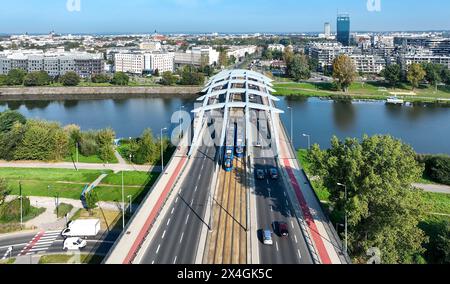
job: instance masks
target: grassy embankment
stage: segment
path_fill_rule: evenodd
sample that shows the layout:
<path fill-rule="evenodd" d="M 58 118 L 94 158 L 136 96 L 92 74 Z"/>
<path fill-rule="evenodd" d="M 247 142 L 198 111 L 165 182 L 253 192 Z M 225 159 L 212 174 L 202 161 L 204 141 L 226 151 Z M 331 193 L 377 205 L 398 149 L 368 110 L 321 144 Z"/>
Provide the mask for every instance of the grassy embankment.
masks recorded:
<path fill-rule="evenodd" d="M 91 183 L 103 173 L 109 174 L 100 184 L 96 189 L 100 201 L 114 201 L 121 200 L 121 173 L 115 174 L 111 171 L 81 170 L 78 171 L 66 169 L 32 169 L 10 168 L 0 168 L 0 177 L 5 178 L 11 190 L 11 195 L 19 195 L 19 181 L 22 185 L 22 191 L 25 196 L 32 196 L 53 197 L 57 195 L 61 198 L 66 198 L 79 200 L 81 193 L 85 186 Z M 155 173 L 134 172 L 124 172 L 125 196 L 131 195 L 136 202 L 148 191 L 156 180 L 159 174 Z"/>
<path fill-rule="evenodd" d="M 434 87 L 423 86 L 413 91 L 409 85 L 405 84 L 401 84 L 396 88 L 390 88 L 388 85 L 381 82 L 353 83 L 349 89 L 348 93 L 337 91 L 333 83 L 311 83 L 305 82 L 301 83 L 291 82 L 276 82 L 273 88 L 277 91 L 274 95 L 285 96 L 295 96 L 320 97 L 342 99 L 361 99 L 384 100 L 398 92 L 398 96 L 409 102 L 435 102 L 439 99 L 450 99 L 450 86 L 439 86 L 438 91 L 435 91 Z"/>

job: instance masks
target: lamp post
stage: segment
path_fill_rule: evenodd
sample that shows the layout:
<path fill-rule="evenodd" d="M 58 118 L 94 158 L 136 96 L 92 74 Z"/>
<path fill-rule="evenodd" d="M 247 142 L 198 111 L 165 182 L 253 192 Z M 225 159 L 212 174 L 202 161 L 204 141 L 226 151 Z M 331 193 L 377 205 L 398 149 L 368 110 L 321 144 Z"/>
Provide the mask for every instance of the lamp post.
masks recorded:
<path fill-rule="evenodd" d="M 290 136 L 291 138 L 291 142 L 293 145 L 294 141 L 293 126 L 293 109 L 292 107 L 288 107 L 289 110 L 290 108 L 290 113 L 291 115 L 290 120 L 291 136 Z"/>
<path fill-rule="evenodd" d="M 308 141 L 308 150 L 312 149 L 311 148 L 311 135 L 306 134 L 302 134 L 303 137 L 307 137 Z"/>
<path fill-rule="evenodd" d="M 168 129 L 166 128 L 162 128 L 161 131 L 160 140 L 161 138 L 161 172 L 164 172 L 164 161 L 163 144 L 163 131 L 165 131 Z"/>
<path fill-rule="evenodd" d="M 79 162 L 79 144 L 80 143 L 76 142 L 76 159 L 77 165 Z"/>
<path fill-rule="evenodd" d="M 345 191 L 345 225 L 344 223 L 345 231 L 345 245 L 344 249 L 346 254 L 348 254 L 348 224 L 347 207 L 347 186 L 341 183 L 337 183 L 338 186 L 344 187 Z"/>
<path fill-rule="evenodd" d="M 20 221 L 22 227 L 23 225 L 23 205 L 22 188 L 22 184 L 20 180 L 19 182 L 19 189 L 20 205 Z"/>
<path fill-rule="evenodd" d="M 121 172 L 122 174 L 121 173 L 122 183 L 122 221 L 123 229 L 125 229 L 125 208 L 124 187 L 124 178 L 123 171 Z"/>

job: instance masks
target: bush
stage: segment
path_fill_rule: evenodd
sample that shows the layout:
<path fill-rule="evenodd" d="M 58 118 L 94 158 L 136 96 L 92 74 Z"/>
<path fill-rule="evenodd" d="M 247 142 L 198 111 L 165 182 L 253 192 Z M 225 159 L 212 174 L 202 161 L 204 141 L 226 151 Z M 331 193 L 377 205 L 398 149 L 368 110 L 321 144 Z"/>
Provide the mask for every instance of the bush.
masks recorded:
<path fill-rule="evenodd" d="M 40 71 L 38 72 L 32 72 L 27 74 L 24 79 L 24 85 L 27 86 L 42 86 L 49 85 L 51 82 L 51 77 L 44 71 Z"/>
<path fill-rule="evenodd" d="M 433 181 L 441 184 L 450 185 L 450 156 L 431 156 L 423 155 L 418 157 L 418 161 L 425 164 L 425 170 L 424 175 L 429 178 Z"/>
<path fill-rule="evenodd" d="M 26 77 L 26 73 L 24 70 L 18 69 L 13 69 L 11 70 L 10 70 L 7 76 L 7 80 L 6 81 L 7 85 L 22 85 L 24 81 L 25 75 Z"/>
<path fill-rule="evenodd" d="M 9 132 L 15 123 L 25 124 L 26 123 L 26 119 L 22 114 L 17 111 L 14 111 L 8 110 L 0 113 L 0 132 Z"/>
<path fill-rule="evenodd" d="M 166 86 L 175 85 L 177 81 L 177 78 L 172 72 L 168 71 L 166 72 L 164 72 L 161 79 L 161 84 Z"/>
<path fill-rule="evenodd" d="M 111 81 L 112 84 L 117 85 L 124 86 L 128 85 L 129 81 L 129 76 L 122 72 L 119 72 L 115 73 Z"/>
<path fill-rule="evenodd" d="M 81 79 L 79 75 L 76 73 L 71 71 L 69 72 L 60 77 L 60 82 L 65 86 L 76 86 L 80 83 Z"/>
<path fill-rule="evenodd" d="M 7 75 L 0 74 L 0 86 L 4 86 L 7 85 Z"/>
<path fill-rule="evenodd" d="M 96 138 L 89 137 L 89 135 L 83 134 L 79 145 L 80 149 L 79 149 L 81 154 L 85 156 L 89 156 L 96 155 L 98 152 L 99 147 L 95 139 Z"/>
<path fill-rule="evenodd" d="M 4 222 L 9 222 L 16 221 L 20 220 L 21 212 L 20 213 L 21 206 L 20 202 L 21 203 L 19 198 L 16 199 L 3 205 L 0 210 L 0 219 Z M 29 198 L 25 197 L 23 197 L 22 207 L 22 211 L 23 215 L 24 216 L 28 215 L 31 211 L 31 204 Z"/>
<path fill-rule="evenodd" d="M 97 74 L 92 76 L 91 81 L 94 83 L 106 83 L 110 82 L 111 79 L 110 79 L 108 75 L 104 74 Z"/>

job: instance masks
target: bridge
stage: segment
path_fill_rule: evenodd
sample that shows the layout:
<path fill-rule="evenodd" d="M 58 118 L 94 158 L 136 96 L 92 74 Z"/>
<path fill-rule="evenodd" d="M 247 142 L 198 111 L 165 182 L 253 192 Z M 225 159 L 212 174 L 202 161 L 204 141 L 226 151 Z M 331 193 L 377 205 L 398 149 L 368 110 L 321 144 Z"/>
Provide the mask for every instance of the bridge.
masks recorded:
<path fill-rule="evenodd" d="M 284 112 L 276 108 L 277 97 L 273 96 L 272 80 L 264 75 L 248 70 L 225 70 L 210 79 L 198 100 L 198 106 L 194 110 L 193 135 L 185 135 L 171 160 L 103 262 L 110 264 L 340 264 L 349 262 L 337 233 L 323 211 L 319 201 L 305 173 L 297 161 L 295 152 L 288 138 L 280 117 Z M 271 231 L 273 245 L 264 245 L 264 231 Z M 281 228 L 288 231 L 288 236 L 282 236 Z"/>

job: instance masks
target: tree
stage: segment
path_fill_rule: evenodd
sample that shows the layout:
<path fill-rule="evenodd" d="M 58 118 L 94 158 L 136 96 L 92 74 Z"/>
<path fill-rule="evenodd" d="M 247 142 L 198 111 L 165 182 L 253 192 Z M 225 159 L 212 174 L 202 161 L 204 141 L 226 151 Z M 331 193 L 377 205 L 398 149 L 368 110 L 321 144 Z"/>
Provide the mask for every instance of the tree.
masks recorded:
<path fill-rule="evenodd" d="M 15 159 L 15 153 L 18 146 L 21 145 L 25 131 L 25 125 L 19 123 L 15 123 L 9 132 L 3 132 L 5 133 L 0 132 L 0 158 L 5 160 L 10 161 Z"/>
<path fill-rule="evenodd" d="M 353 60 L 349 56 L 345 55 L 340 55 L 334 59 L 333 64 L 333 76 L 339 88 L 341 88 L 344 92 L 348 92 L 348 89 L 354 81 L 356 77 L 356 69 Z"/>
<path fill-rule="evenodd" d="M 60 82 L 65 86 L 76 86 L 80 83 L 81 79 L 79 75 L 71 70 L 60 77 Z"/>
<path fill-rule="evenodd" d="M 86 194 L 85 197 L 85 202 L 86 208 L 90 211 L 96 208 L 97 208 L 97 203 L 99 200 L 97 194 L 93 191 L 95 190 L 92 190 Z"/>
<path fill-rule="evenodd" d="M 291 63 L 294 58 L 294 53 L 291 47 L 290 48 L 289 46 L 285 48 L 283 54 L 283 59 L 287 66 Z"/>
<path fill-rule="evenodd" d="M 159 148 L 157 144 L 156 144 L 151 130 L 149 129 L 145 129 L 138 143 L 138 148 L 134 157 L 133 158 L 135 163 L 140 164 L 153 164 L 159 157 Z"/>
<path fill-rule="evenodd" d="M 8 84 L 8 79 L 7 75 L 1 74 L 0 75 L 0 86 L 4 86 Z"/>
<path fill-rule="evenodd" d="M 205 78 L 204 74 L 198 72 L 193 68 L 190 66 L 184 66 L 184 67 L 181 72 L 181 77 L 180 84 L 183 85 L 200 85 L 204 84 Z"/>
<path fill-rule="evenodd" d="M 111 80 L 109 76 L 105 74 L 96 74 L 91 77 L 91 81 L 94 83 L 107 83 L 111 81 L 109 80 Z"/>
<path fill-rule="evenodd" d="M 0 178 L 0 205 L 1 207 L 4 203 L 6 198 L 10 193 L 10 190 L 6 180 L 4 178 Z"/>
<path fill-rule="evenodd" d="M 7 85 L 22 85 L 24 81 L 25 75 L 26 77 L 26 73 L 24 70 L 20 69 L 13 69 L 11 70 L 10 70 L 7 76 Z"/>
<path fill-rule="evenodd" d="M 130 80 L 129 76 L 127 75 L 123 72 L 116 72 L 114 75 L 112 80 L 111 83 L 115 85 L 125 86 L 129 84 L 129 80 Z"/>
<path fill-rule="evenodd" d="M 384 76 L 385 80 L 389 82 L 390 85 L 394 87 L 401 81 L 402 71 L 400 65 L 396 64 L 391 64 L 393 65 L 388 65 L 384 70 L 382 76 Z"/>
<path fill-rule="evenodd" d="M 175 85 L 177 81 L 177 77 L 171 72 L 169 71 L 167 71 L 163 73 L 161 80 L 161 84 L 168 86 L 173 85 Z"/>
<path fill-rule="evenodd" d="M 25 124 L 26 123 L 26 119 L 22 114 L 17 111 L 8 110 L 0 113 L 0 133 L 5 132 L 9 132 L 12 128 L 15 123 Z"/>
<path fill-rule="evenodd" d="M 153 74 L 155 77 L 159 77 L 160 75 L 159 69 L 155 69 L 153 73 Z"/>
<path fill-rule="evenodd" d="M 407 78 L 408 82 L 412 85 L 413 89 L 413 91 L 418 87 L 420 82 L 425 79 L 426 73 L 425 71 L 420 64 L 414 63 L 409 66 L 407 74 Z"/>
<path fill-rule="evenodd" d="M 441 74 L 442 81 L 447 85 L 450 85 L 450 70 L 446 68 L 443 68 Z M 0 86 L 1 84 L 1 79 L 0 81 Z"/>
<path fill-rule="evenodd" d="M 24 83 L 22 83 L 26 86 L 42 86 L 49 85 L 51 82 L 51 78 L 46 71 L 38 71 L 36 72 L 32 72 L 27 74 L 24 79 Z"/>
<path fill-rule="evenodd" d="M 97 143 L 99 147 L 99 156 L 104 162 L 110 161 L 114 159 L 114 148 L 113 148 L 115 136 L 115 132 L 110 128 L 106 129 L 105 129 L 98 131 L 97 136 Z"/>
<path fill-rule="evenodd" d="M 309 154 L 312 162 L 311 168 L 314 174 L 320 176 L 325 187 L 329 189 L 332 213 L 341 223 L 344 212 L 348 212 L 349 235 L 348 233 L 349 248 L 356 261 L 361 261 L 365 258 L 367 250 L 375 247 L 381 250 L 383 263 L 412 263 L 418 260 L 417 256 L 424 252 L 422 245 L 428 241 L 424 233 L 417 226 L 425 215 L 427 209 L 422 201 L 420 191 L 413 188 L 412 184 L 421 177 L 423 169 L 415 159 L 415 152 L 411 147 L 389 136 L 376 136 L 370 137 L 364 136 L 361 143 L 358 139 L 347 139 L 341 142 L 335 136 L 331 142 L 331 149 L 322 152 L 318 145 L 314 145 Z M 344 188 L 337 183 L 346 184 L 349 198 L 345 201 Z"/>
<path fill-rule="evenodd" d="M 271 60 L 273 59 L 273 55 L 271 50 L 267 48 L 265 48 L 262 54 L 262 58 L 265 60 Z"/>
<path fill-rule="evenodd" d="M 426 73 L 425 78 L 428 82 L 430 85 L 434 86 L 435 90 L 437 91 L 438 84 L 442 81 L 441 74 L 442 74 L 443 66 L 439 64 L 429 63 L 424 63 L 422 66 Z"/>
<path fill-rule="evenodd" d="M 221 49 L 223 50 L 220 50 L 219 59 L 219 66 L 221 67 L 225 67 L 229 65 L 227 51 L 225 49 Z"/>
<path fill-rule="evenodd" d="M 309 66 L 308 58 L 304 55 L 295 55 L 292 60 L 287 66 L 287 71 L 289 76 L 293 78 L 294 78 L 295 81 L 305 80 L 310 78 L 311 76 L 311 72 Z"/>

